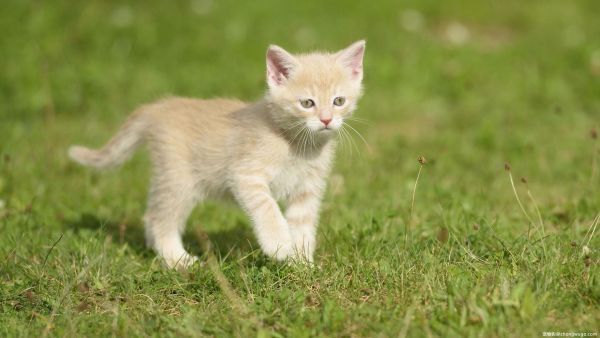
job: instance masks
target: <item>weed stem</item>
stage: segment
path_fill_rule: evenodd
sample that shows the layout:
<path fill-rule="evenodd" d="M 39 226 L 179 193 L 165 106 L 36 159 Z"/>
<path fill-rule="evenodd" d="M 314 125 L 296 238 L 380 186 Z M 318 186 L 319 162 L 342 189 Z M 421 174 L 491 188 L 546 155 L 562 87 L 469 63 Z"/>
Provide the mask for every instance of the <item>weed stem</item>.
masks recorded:
<path fill-rule="evenodd" d="M 529 222 L 527 236 L 529 240 L 530 238 L 530 234 L 531 226 L 533 222 L 531 218 L 525 209 L 522 203 L 521 202 L 515 186 L 512 174 L 510 170 L 507 170 L 509 175 L 510 182 L 515 196 L 518 204 L 524 214 Z"/>
<path fill-rule="evenodd" d="M 597 226 L 600 220 L 600 212 L 594 219 L 592 223 L 589 228 L 584 237 L 584 241 L 585 241 L 585 237 L 587 237 L 588 233 L 590 233 L 591 230 L 591 234 L 590 234 L 586 244 L 584 245 L 587 246 L 588 246 L 590 242 L 593 237 Z"/>
<path fill-rule="evenodd" d="M 541 239 L 544 251 L 544 255 L 546 256 L 546 248 L 544 239 L 545 237 L 545 228 L 542 216 L 537 203 L 527 184 L 528 183 L 525 183 L 527 188 L 527 193 L 534 207 L 538 217 L 539 224 L 541 231 Z"/>
<path fill-rule="evenodd" d="M 413 219 L 414 207 L 416 192 L 417 187 L 420 176 L 423 167 L 422 163 L 419 168 L 418 172 L 413 189 L 411 206 L 410 211 L 410 221 L 412 222 Z"/>

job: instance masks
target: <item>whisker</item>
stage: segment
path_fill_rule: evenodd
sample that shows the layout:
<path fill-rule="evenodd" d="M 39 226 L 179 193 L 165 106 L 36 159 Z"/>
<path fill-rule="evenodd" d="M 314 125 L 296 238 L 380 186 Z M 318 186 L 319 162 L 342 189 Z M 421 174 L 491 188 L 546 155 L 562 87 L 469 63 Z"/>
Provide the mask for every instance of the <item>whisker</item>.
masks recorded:
<path fill-rule="evenodd" d="M 304 154 L 306 155 L 310 149 L 311 134 L 309 129 L 306 129 L 306 133 L 305 148 L 305 152 Z"/>
<path fill-rule="evenodd" d="M 346 145 L 343 132 L 343 125 L 339 130 L 339 131 L 336 135 L 339 140 L 340 145 L 341 143 L 342 152 L 345 152 L 346 150 Z"/>
<path fill-rule="evenodd" d="M 302 141 L 302 157 L 305 157 L 307 141 L 307 132 L 306 128 L 303 128 Z"/>
<path fill-rule="evenodd" d="M 361 153 L 356 141 L 355 142 L 355 138 L 351 136 L 350 130 L 348 130 L 348 136 L 351 142 L 351 143 L 356 151 L 359 156 Z"/>
<path fill-rule="evenodd" d="M 280 134 L 280 136 L 294 130 L 297 127 L 304 123 L 304 121 L 297 121 L 294 123 L 286 125 L 284 129 Z"/>
<path fill-rule="evenodd" d="M 353 117 L 348 117 L 344 120 L 352 121 L 366 125 L 372 126 L 374 124 L 370 121 L 365 119 Z"/>
<path fill-rule="evenodd" d="M 298 136 L 302 134 L 304 128 L 301 127 L 301 129 L 300 127 L 290 142 L 291 143 L 293 143 L 296 139 Z"/>
<path fill-rule="evenodd" d="M 370 146 L 363 136 L 354 128 L 350 125 L 346 123 L 344 124 L 348 126 L 348 127 L 358 135 L 367 147 L 370 151 L 371 150 Z"/>
<path fill-rule="evenodd" d="M 354 149 L 356 149 L 357 153 L 361 153 L 360 152 L 348 130 L 344 128 L 344 125 L 342 125 L 342 128 L 340 128 L 344 137 L 348 144 L 348 148 L 350 149 L 350 156 L 353 156 Z"/>

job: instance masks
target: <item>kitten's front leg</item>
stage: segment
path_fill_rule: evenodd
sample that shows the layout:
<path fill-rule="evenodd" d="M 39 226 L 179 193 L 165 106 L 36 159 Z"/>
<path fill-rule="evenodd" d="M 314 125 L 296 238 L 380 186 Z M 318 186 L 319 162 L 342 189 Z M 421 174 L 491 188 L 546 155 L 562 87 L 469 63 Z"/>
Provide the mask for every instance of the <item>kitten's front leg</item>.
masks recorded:
<path fill-rule="evenodd" d="M 251 218 L 258 241 L 264 253 L 278 260 L 285 260 L 292 252 L 292 239 L 287 222 L 282 213 L 276 201 L 272 196 L 266 180 L 260 177 L 250 176 L 246 176 L 237 178 L 234 190 L 234 194 L 241 205 Z"/>
<path fill-rule="evenodd" d="M 292 240 L 294 244 L 293 250 L 296 257 L 310 263 L 313 263 L 313 256 L 316 246 L 316 235 L 318 215 L 321 199 L 321 189 L 316 187 L 312 189 L 306 187 L 290 196 L 287 203 L 286 218 L 288 222 L 292 236 Z"/>

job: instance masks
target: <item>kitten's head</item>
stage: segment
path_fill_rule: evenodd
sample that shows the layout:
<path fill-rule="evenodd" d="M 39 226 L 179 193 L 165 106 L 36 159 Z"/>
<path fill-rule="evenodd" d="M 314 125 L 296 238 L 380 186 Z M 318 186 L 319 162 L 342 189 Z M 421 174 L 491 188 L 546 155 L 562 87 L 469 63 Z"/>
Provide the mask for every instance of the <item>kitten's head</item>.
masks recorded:
<path fill-rule="evenodd" d="M 267 66 L 268 100 L 273 104 L 281 108 L 275 118 L 287 128 L 305 127 L 314 132 L 325 133 L 330 133 L 340 128 L 347 117 L 355 110 L 357 102 L 362 93 L 363 63 L 363 57 L 365 49 L 365 41 L 361 40 L 336 53 L 315 53 L 300 55 L 292 55 L 280 47 L 272 45 L 268 49 L 266 58 Z"/>

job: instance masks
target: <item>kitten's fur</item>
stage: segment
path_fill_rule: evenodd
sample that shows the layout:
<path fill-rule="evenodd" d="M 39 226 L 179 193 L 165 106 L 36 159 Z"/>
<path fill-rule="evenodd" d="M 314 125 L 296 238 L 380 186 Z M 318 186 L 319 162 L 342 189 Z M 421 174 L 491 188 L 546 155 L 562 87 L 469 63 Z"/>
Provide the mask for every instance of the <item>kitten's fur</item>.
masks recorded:
<path fill-rule="evenodd" d="M 75 145 L 69 149 L 69 156 L 80 164 L 98 168 L 114 166 L 124 162 L 140 144 L 147 141 L 153 163 L 153 175 L 144 222 L 147 242 L 170 267 L 186 267 L 197 259 L 184 251 L 181 236 L 189 214 L 196 204 L 205 199 L 231 194 L 251 218 L 258 241 L 264 253 L 279 260 L 297 258 L 312 262 L 316 243 L 315 238 L 319 207 L 336 146 L 334 135 L 355 108 L 362 91 L 362 61 L 366 42 L 359 41 L 336 53 L 315 53 L 293 56 L 278 46 L 270 46 L 267 52 L 267 81 L 269 89 L 264 99 L 253 104 L 224 99 L 202 100 L 182 98 L 171 98 L 140 107 L 110 141 L 102 149 L 94 150 Z M 339 106 L 333 104 L 335 97 L 345 97 L 345 102 Z M 277 201 L 283 202 L 286 207 L 285 214 L 280 210 Z M 315 106 L 306 108 L 307 103 L 307 99 L 313 100 Z"/>

